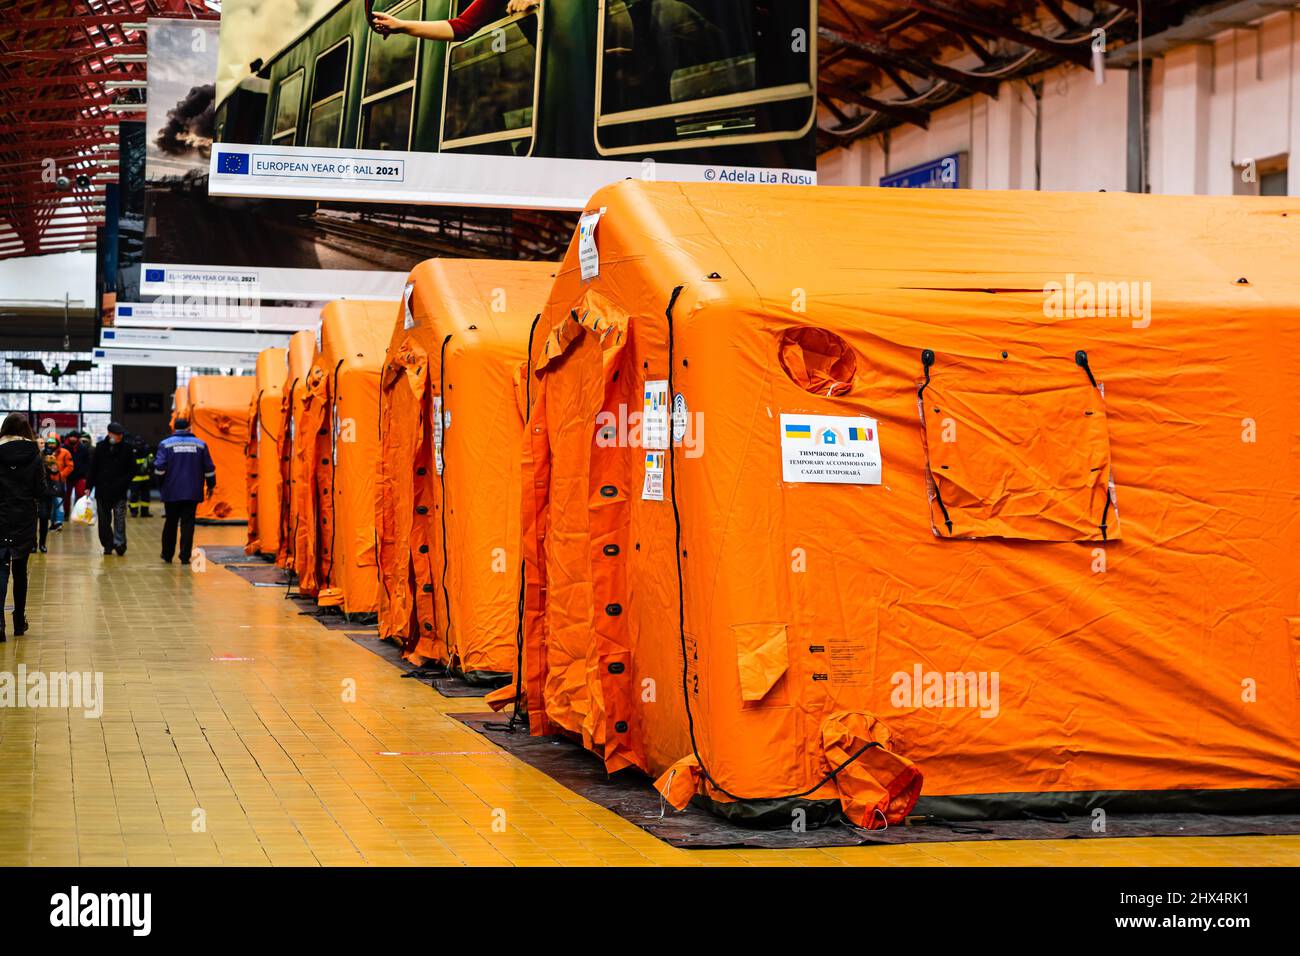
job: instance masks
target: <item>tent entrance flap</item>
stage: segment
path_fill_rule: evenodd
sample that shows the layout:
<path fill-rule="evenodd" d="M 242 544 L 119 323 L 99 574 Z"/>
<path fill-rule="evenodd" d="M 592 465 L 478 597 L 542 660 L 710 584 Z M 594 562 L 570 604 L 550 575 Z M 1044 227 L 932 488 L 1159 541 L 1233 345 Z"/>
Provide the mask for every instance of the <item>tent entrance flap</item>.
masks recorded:
<path fill-rule="evenodd" d="M 1106 404 L 1085 359 L 1048 357 L 1028 362 L 1009 357 L 954 360 L 928 352 L 923 359 L 927 378 L 918 388 L 935 534 L 942 538 L 998 538 L 1028 541 L 1085 542 L 1115 540 L 1120 536 L 1114 503 Z"/>

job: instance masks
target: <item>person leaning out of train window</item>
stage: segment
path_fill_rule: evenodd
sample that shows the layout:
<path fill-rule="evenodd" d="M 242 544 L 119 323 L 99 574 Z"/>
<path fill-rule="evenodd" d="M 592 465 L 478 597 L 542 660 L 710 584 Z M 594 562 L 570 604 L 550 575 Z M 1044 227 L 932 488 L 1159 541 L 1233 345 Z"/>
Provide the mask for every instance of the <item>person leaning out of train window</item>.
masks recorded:
<path fill-rule="evenodd" d="M 387 14 L 377 12 L 372 15 L 375 27 L 382 33 L 408 34 L 418 39 L 445 41 L 462 41 L 472 36 L 484 26 L 505 17 L 528 13 L 540 6 L 540 0 L 474 0 L 459 16 L 448 20 L 424 21 L 399 19 Z"/>

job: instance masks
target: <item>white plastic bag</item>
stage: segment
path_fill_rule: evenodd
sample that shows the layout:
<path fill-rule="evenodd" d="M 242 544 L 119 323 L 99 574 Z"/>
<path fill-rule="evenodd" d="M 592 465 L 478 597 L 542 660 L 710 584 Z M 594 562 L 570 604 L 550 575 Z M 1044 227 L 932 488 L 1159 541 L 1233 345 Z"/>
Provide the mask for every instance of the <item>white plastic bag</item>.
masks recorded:
<path fill-rule="evenodd" d="M 94 525 L 97 519 L 94 500 L 90 494 L 78 498 L 72 509 L 71 522 L 89 525 Z"/>

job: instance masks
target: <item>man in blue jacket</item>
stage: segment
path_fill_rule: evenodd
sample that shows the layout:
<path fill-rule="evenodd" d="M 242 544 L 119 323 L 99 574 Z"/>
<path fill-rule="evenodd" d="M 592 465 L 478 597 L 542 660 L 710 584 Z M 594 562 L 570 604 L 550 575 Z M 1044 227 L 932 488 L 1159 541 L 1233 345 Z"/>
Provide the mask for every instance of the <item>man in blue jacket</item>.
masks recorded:
<path fill-rule="evenodd" d="M 206 444 L 190 431 L 187 418 L 176 418 L 173 427 L 173 434 L 159 443 L 154 465 L 165 513 L 161 557 L 164 562 L 171 563 L 176 548 L 178 525 L 180 536 L 179 559 L 186 564 L 190 561 L 197 505 L 213 492 L 216 482 L 215 466 Z"/>

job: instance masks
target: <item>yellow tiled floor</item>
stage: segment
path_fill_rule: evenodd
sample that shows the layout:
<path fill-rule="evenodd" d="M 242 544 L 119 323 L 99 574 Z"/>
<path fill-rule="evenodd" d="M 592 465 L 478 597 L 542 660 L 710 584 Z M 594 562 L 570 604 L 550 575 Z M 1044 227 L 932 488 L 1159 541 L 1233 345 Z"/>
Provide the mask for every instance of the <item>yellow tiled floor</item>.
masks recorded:
<path fill-rule="evenodd" d="M 106 682 L 103 719 L 57 709 L 0 709 L 0 865 L 339 865 L 823 865 L 854 866 L 1149 865 L 1300 865 L 1300 837 L 1120 839 L 936 844 L 781 851 L 676 849 L 571 792 L 446 715 L 484 707 L 477 699 L 445 699 L 345 637 L 301 616 L 278 588 L 256 588 L 215 564 L 202 574 L 157 560 L 160 518 L 131 520 L 128 556 L 102 558 L 92 529 L 74 526 L 51 536 L 50 554 L 31 558 L 30 634 L 0 646 L 0 671 L 102 671 Z M 242 544 L 242 526 L 199 529 L 199 545 Z"/>

